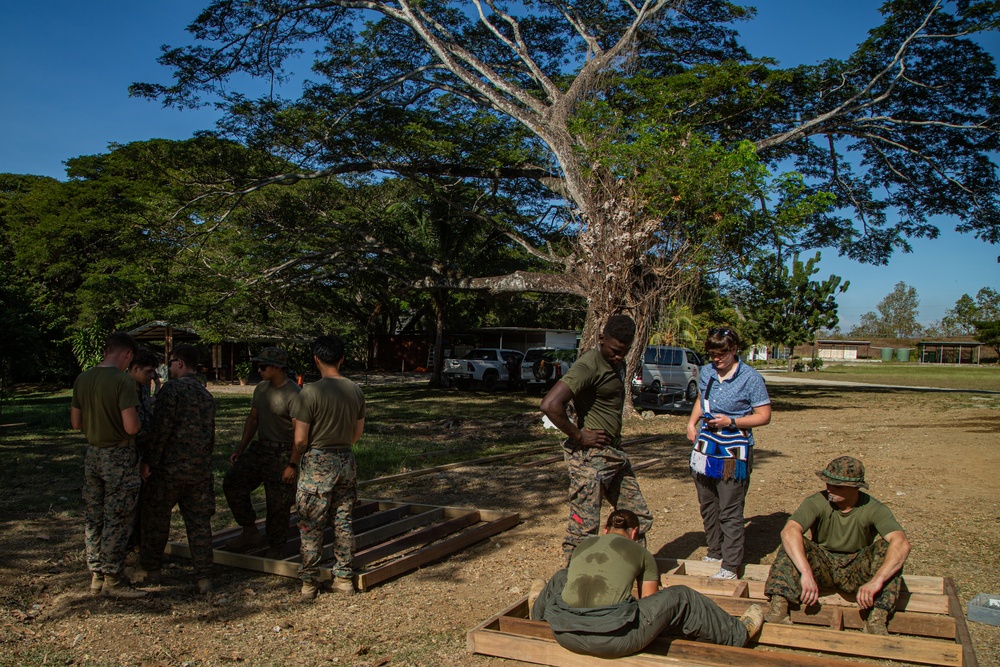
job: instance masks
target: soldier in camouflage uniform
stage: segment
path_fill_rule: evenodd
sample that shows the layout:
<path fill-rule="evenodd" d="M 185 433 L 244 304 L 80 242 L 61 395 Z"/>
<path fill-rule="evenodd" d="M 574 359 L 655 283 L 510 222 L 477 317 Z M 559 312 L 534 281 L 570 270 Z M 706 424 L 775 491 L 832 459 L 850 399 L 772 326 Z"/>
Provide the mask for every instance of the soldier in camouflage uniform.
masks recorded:
<path fill-rule="evenodd" d="M 288 463 L 293 443 L 293 424 L 290 412 L 292 403 L 299 393 L 299 387 L 288 376 L 288 353 L 279 348 L 265 348 L 254 361 L 258 363 L 263 381 L 256 386 L 253 394 L 251 411 L 246 420 L 240 443 L 230 457 L 231 468 L 224 479 L 223 488 L 227 501 L 235 519 L 244 531 L 226 543 L 226 548 L 241 551 L 260 545 L 260 535 L 256 525 L 256 514 L 251 501 L 251 493 L 263 483 L 266 497 L 266 532 L 269 547 L 267 557 L 278 558 L 287 540 L 290 510 L 295 501 L 296 486 L 280 479 Z"/>
<path fill-rule="evenodd" d="M 570 513 L 567 533 L 563 542 L 563 553 L 567 564 L 573 551 L 585 538 L 599 534 L 602 498 L 606 498 L 614 509 L 629 509 L 637 515 L 639 520 L 638 542 L 645 547 L 645 535 L 652 526 L 653 518 L 639 488 L 627 454 L 620 448 L 623 407 L 626 393 L 624 359 L 633 343 L 635 324 L 627 315 L 615 315 L 609 318 L 599 339 L 598 348 L 583 354 L 566 374 L 549 391 L 541 403 L 541 411 L 570 438 L 564 444 L 564 458 L 568 466 L 570 479 L 569 497 Z M 577 413 L 577 424 L 572 423 L 566 413 L 567 403 L 574 402 Z"/>
<path fill-rule="evenodd" d="M 863 463 L 851 457 L 843 456 L 830 462 L 826 468 L 816 473 L 826 484 L 826 490 L 809 496 L 790 518 L 781 533 L 782 545 L 779 549 L 765 585 L 765 592 L 770 598 L 771 607 L 767 617 L 768 622 L 789 623 L 788 604 L 795 601 L 807 607 L 819 601 L 820 589 L 830 589 L 855 594 L 859 608 L 870 610 L 864 630 L 871 634 L 888 635 L 886 622 L 896 603 L 900 589 L 902 568 L 910 550 L 910 544 L 902 528 L 886 506 L 860 490 L 867 487 Z M 805 530 L 811 530 L 811 539 L 804 539 Z"/>
<path fill-rule="evenodd" d="M 133 589 L 123 571 L 128 538 L 139 490 L 139 457 L 134 437 L 141 427 L 137 410 L 139 403 L 134 381 L 124 373 L 136 351 L 135 341 L 126 333 L 113 333 L 107 338 L 103 360 L 99 365 L 84 372 L 75 381 L 71 406 L 70 419 L 72 428 L 83 431 L 88 443 L 85 459 L 83 497 L 85 508 L 85 541 L 88 567 L 91 573 L 90 593 L 116 597 L 142 597 L 146 592 Z"/>
<path fill-rule="evenodd" d="M 137 411 L 141 427 L 135 438 L 137 447 L 140 452 L 144 449 L 152 422 L 152 416 L 156 397 L 150 391 L 150 382 L 154 382 L 157 389 L 161 385 L 155 371 L 158 361 L 156 354 L 147 348 L 140 347 L 128 368 L 128 373 L 136 383 L 136 388 L 139 400 Z M 141 510 L 144 485 L 141 485 L 131 532 L 128 542 L 129 553 L 124 564 L 132 567 L 138 563 L 138 547 L 140 542 L 141 526 Z"/>
<path fill-rule="evenodd" d="M 344 343 L 335 335 L 319 337 L 313 347 L 314 360 L 321 376 L 320 380 L 304 387 L 291 407 L 294 421 L 294 448 L 282 478 L 289 484 L 297 480 L 296 508 L 299 520 L 302 564 L 300 572 L 302 599 L 313 600 L 319 592 L 319 566 L 323 550 L 323 536 L 326 525 L 332 524 L 334 531 L 333 556 L 333 591 L 353 595 L 353 531 L 352 516 L 357 494 L 357 471 L 352 446 L 363 434 L 365 415 L 365 399 L 360 387 L 340 374 L 340 367 L 344 360 Z"/>
<path fill-rule="evenodd" d="M 185 524 L 198 591 L 203 594 L 211 592 L 210 568 L 213 561 L 211 518 L 215 511 L 212 469 L 212 454 L 215 438 L 215 405 L 213 397 L 196 378 L 197 354 L 193 346 L 181 344 L 175 347 L 169 360 L 170 379 L 158 393 L 149 439 L 143 452 L 142 475 L 147 485 L 144 496 L 142 536 L 140 559 L 149 579 L 155 580 L 160 570 L 163 552 L 169 537 L 171 510 L 178 504 Z"/>

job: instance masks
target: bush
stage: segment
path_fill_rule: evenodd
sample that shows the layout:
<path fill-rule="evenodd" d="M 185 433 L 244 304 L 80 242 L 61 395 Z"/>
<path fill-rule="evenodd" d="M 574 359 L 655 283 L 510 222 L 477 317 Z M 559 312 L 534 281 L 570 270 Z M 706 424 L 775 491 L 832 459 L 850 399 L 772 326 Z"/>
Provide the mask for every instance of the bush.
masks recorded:
<path fill-rule="evenodd" d="M 818 371 L 822 369 L 824 365 L 823 359 L 819 358 L 814 358 L 809 361 L 808 366 L 811 371 Z"/>

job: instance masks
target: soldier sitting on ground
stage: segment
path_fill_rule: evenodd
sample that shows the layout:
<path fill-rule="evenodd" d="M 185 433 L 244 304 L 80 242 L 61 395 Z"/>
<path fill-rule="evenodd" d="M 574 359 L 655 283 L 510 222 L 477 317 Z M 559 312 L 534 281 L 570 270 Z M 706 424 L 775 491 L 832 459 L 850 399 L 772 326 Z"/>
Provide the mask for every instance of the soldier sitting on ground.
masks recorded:
<path fill-rule="evenodd" d="M 291 407 L 300 390 L 297 384 L 290 380 L 288 373 L 288 353 L 279 348 L 268 347 L 252 360 L 258 363 L 262 381 L 254 389 L 250 413 L 246 419 L 240 443 L 230 457 L 231 468 L 224 477 L 223 488 L 227 501 L 235 519 L 242 528 L 241 534 L 226 543 L 226 548 L 241 551 L 260 546 L 261 538 L 256 522 L 257 514 L 252 505 L 251 493 L 263 483 L 266 500 L 266 532 L 268 544 L 267 558 L 279 558 L 288 536 L 290 507 L 295 503 L 296 486 L 282 481 L 282 474 L 287 466 L 293 445 L 294 434 Z"/>
<path fill-rule="evenodd" d="M 658 567 L 652 554 L 636 542 L 640 523 L 636 514 L 628 510 L 616 510 L 609 515 L 605 527 L 605 535 L 585 538 L 572 553 L 568 568 L 560 570 L 546 583 L 539 580 L 533 582 L 529 602 L 530 618 L 548 621 L 558 643 L 569 651 L 606 658 L 622 657 L 640 651 L 667 629 L 697 640 L 731 646 L 744 646 L 759 631 L 763 621 L 763 611 L 754 604 L 737 620 L 705 596 L 685 586 L 674 586 L 660 590 Z M 632 597 L 631 590 L 637 582 L 639 599 Z"/>
<path fill-rule="evenodd" d="M 910 544 L 902 528 L 886 506 L 860 490 L 867 487 L 863 463 L 851 457 L 843 456 L 830 462 L 825 469 L 816 473 L 826 484 L 826 489 L 807 498 L 790 518 L 781 533 L 782 542 L 766 583 L 765 592 L 770 598 L 770 609 L 766 618 L 768 622 L 790 623 L 788 608 L 790 601 L 812 606 L 818 601 L 821 588 L 855 594 L 860 609 L 871 609 L 864 630 L 870 634 L 887 635 L 887 618 L 894 608 L 900 591 L 902 567 L 910 551 Z M 804 539 L 805 530 L 811 530 L 811 539 Z"/>

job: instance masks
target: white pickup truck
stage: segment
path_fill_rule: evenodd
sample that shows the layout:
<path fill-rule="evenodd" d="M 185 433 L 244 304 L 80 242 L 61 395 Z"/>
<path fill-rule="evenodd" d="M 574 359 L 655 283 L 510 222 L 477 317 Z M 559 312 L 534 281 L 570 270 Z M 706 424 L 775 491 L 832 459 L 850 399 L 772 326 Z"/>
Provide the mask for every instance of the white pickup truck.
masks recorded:
<path fill-rule="evenodd" d="M 520 375 L 520 365 L 523 354 L 515 350 L 490 348 L 475 348 L 459 359 L 448 358 L 444 360 L 443 378 L 462 390 L 468 389 L 476 382 L 484 391 L 495 391 L 502 382 L 512 389 L 519 387 Z"/>

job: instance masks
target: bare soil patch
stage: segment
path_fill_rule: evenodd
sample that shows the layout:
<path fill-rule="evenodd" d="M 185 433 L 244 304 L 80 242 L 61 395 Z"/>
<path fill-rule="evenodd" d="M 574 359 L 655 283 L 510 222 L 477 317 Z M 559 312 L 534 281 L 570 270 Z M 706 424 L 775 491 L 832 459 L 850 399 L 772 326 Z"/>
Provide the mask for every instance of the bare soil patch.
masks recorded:
<path fill-rule="evenodd" d="M 496 665 L 516 663 L 467 654 L 464 631 L 526 594 L 531 578 L 547 576 L 558 567 L 566 513 L 566 474 L 561 464 L 524 469 L 510 461 L 492 465 L 455 469 L 388 486 L 368 487 L 363 496 L 518 511 L 524 521 L 518 527 L 437 563 L 348 599 L 325 593 L 315 604 L 298 604 L 296 581 L 220 567 L 216 594 L 206 599 L 193 594 L 188 567 L 181 559 L 171 563 L 153 599 L 124 603 L 89 597 L 82 545 L 82 523 L 77 513 L 0 505 L 0 665 L 367 665 Z M 980 592 L 1000 593 L 1000 446 L 1000 397 L 994 396 L 773 384 L 774 423 L 757 431 L 758 451 L 747 508 L 748 562 L 770 563 L 779 543 L 778 531 L 800 501 L 821 486 L 813 473 L 836 455 L 851 454 L 865 461 L 873 495 L 889 504 L 909 535 L 914 547 L 906 570 L 915 574 L 954 577 L 963 603 Z M 637 474 L 656 521 L 648 545 L 660 555 L 695 559 L 706 553 L 694 490 L 686 470 L 688 445 L 683 435 L 685 416 L 673 415 L 629 420 L 626 433 L 632 437 L 663 433 L 667 440 L 633 448 L 633 461 L 660 455 L 662 462 Z M 981 666 L 1000 664 L 1000 628 L 969 623 Z M 59 478 L 58 468 L 54 477 L 40 475 L 38 482 L 78 494 L 80 480 Z M 482 427 L 524 429 L 520 419 Z M 465 421 L 458 431 L 477 426 Z"/>

